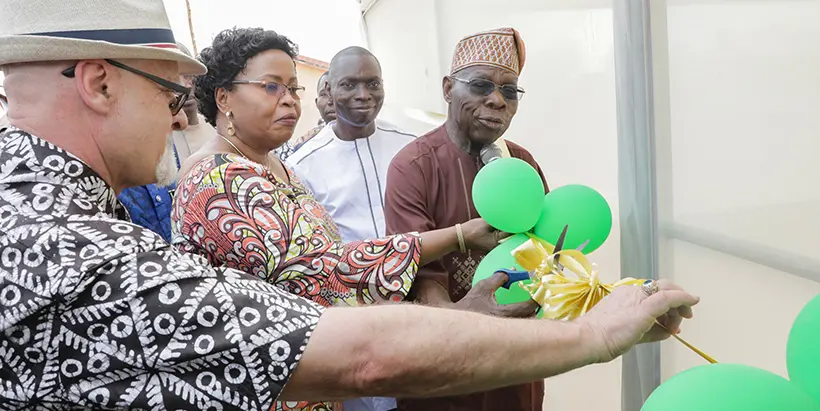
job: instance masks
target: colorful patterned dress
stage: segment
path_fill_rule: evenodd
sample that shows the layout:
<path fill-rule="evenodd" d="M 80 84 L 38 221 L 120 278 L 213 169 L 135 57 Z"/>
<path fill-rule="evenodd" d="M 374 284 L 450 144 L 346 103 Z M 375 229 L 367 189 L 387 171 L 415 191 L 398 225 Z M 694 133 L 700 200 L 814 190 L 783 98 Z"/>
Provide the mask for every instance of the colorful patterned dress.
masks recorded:
<path fill-rule="evenodd" d="M 420 240 L 418 234 L 402 234 L 383 238 L 343 244 L 334 223 L 323 208 L 288 169 L 290 184 L 279 180 L 265 167 L 237 155 L 219 154 L 200 160 L 179 183 L 172 213 L 172 231 L 175 245 L 184 251 L 205 256 L 212 264 L 229 266 L 262 278 L 291 293 L 308 298 L 324 306 L 369 304 L 382 301 L 401 301 L 408 293 L 418 268 L 420 253 Z M 338 404 L 279 404 L 276 409 L 339 410 Z"/>

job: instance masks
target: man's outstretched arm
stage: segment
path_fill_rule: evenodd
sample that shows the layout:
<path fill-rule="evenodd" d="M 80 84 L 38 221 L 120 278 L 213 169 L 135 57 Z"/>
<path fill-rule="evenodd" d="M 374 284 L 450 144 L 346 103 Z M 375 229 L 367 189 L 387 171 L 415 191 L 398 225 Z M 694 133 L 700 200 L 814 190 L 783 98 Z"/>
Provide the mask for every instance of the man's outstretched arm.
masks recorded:
<path fill-rule="evenodd" d="M 581 319 L 570 322 L 542 320 L 503 319 L 464 311 L 407 305 L 330 309 L 322 316 L 294 373 L 280 398 L 297 400 L 340 399 L 364 396 L 421 397 L 447 396 L 487 390 L 546 378 L 590 364 L 609 361 L 641 341 L 655 341 L 669 336 L 652 326 L 658 317 L 671 330 L 677 330 L 682 317 L 691 317 L 691 306 L 698 302 L 696 298 L 670 284 L 662 283 L 660 293 L 648 297 L 637 287 L 621 287 Z"/>

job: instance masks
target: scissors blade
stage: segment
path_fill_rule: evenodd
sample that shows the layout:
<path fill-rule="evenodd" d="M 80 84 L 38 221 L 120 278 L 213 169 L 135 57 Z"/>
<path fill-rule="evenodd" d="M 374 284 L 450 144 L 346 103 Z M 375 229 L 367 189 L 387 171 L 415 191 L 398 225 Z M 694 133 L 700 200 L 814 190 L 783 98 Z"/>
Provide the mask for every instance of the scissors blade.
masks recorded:
<path fill-rule="evenodd" d="M 554 253 L 556 253 L 562 250 L 563 248 L 563 243 L 564 243 L 568 228 L 568 225 L 565 225 L 558 239 L 554 248 Z"/>
<path fill-rule="evenodd" d="M 565 225 L 557 241 L 552 254 L 556 254 L 562 250 L 568 228 L 568 225 Z M 555 256 L 555 262 L 560 271 L 562 271 L 564 267 L 560 264 L 559 259 L 560 261 L 560 255 Z"/>
<path fill-rule="evenodd" d="M 582 252 L 585 247 L 590 243 L 591 239 L 588 239 L 576 248 L 577 251 L 581 251 Z M 556 265 L 562 273 L 564 266 L 558 262 L 558 257 L 556 257 Z"/>

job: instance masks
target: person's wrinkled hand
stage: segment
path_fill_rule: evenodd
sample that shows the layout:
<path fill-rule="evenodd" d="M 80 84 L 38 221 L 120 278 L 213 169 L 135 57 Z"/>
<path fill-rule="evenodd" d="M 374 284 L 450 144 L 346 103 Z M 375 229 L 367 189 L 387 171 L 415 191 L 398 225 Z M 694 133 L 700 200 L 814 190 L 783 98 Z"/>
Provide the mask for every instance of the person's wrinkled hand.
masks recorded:
<path fill-rule="evenodd" d="M 510 236 L 510 234 L 500 231 L 492 227 L 484 220 L 480 218 L 476 218 L 462 224 L 462 230 L 466 247 L 468 249 L 475 250 L 481 252 L 488 252 L 497 246 L 501 240 Z"/>
<path fill-rule="evenodd" d="M 656 321 L 673 333 L 679 333 L 682 320 L 692 318 L 692 307 L 699 302 L 699 298 L 691 295 L 671 282 L 658 280 L 658 292 L 650 296 L 639 286 L 624 286 L 616 288 L 613 292 L 602 300 L 588 313 L 576 320 L 589 329 L 595 341 L 593 345 L 598 362 L 607 362 L 623 354 L 636 344 L 659 341 L 667 338 L 671 335 L 656 323 Z"/>
<path fill-rule="evenodd" d="M 532 300 L 519 303 L 499 305 L 495 297 L 495 293 L 508 279 L 507 273 L 497 272 L 494 275 L 475 284 L 469 292 L 459 302 L 455 303 L 455 307 L 459 309 L 483 313 L 501 317 L 520 318 L 531 317 L 535 315 L 539 307 L 538 303 Z M 519 286 L 515 284 L 512 286 Z"/>

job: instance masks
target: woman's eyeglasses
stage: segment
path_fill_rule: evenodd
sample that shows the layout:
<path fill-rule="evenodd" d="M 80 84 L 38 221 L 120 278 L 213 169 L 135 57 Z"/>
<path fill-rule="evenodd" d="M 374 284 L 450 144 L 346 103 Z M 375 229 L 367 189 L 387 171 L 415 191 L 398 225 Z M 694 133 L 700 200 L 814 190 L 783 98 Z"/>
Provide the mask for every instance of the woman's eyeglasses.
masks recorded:
<path fill-rule="evenodd" d="M 173 92 L 175 96 L 174 101 L 169 104 L 169 108 L 174 116 L 178 114 L 189 97 L 191 92 L 191 89 L 154 75 L 126 65 L 114 60 L 106 59 L 105 61 L 114 66 L 145 78 Z M 72 79 L 75 75 L 76 64 L 62 71 L 62 75 Z"/>
<path fill-rule="evenodd" d="M 524 97 L 525 90 L 517 86 L 511 84 L 499 85 L 491 81 L 483 79 L 477 79 L 467 80 L 451 76 L 450 78 L 468 85 L 471 92 L 480 96 L 487 96 L 497 89 L 499 89 L 503 97 L 508 100 L 519 101 Z"/>
<path fill-rule="evenodd" d="M 267 94 L 280 98 L 284 95 L 285 91 L 289 91 L 292 98 L 296 100 L 301 100 L 305 91 L 305 87 L 301 86 L 288 86 L 280 83 L 260 80 L 236 80 L 231 82 L 231 84 L 253 84 L 263 86 Z"/>

